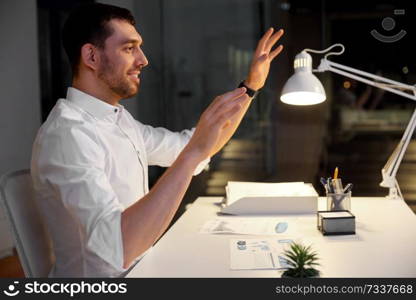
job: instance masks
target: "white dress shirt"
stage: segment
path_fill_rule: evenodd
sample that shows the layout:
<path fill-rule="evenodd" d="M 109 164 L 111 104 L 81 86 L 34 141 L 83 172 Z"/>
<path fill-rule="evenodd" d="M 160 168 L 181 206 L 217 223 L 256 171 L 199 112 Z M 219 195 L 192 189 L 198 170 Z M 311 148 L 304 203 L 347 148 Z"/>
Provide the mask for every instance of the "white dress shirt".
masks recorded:
<path fill-rule="evenodd" d="M 123 269 L 123 248 L 121 230 L 121 212 L 143 197 L 148 191 L 148 165 L 168 167 L 173 163 L 192 135 L 193 130 L 185 130 L 179 133 L 175 133 L 163 128 L 154 128 L 136 121 L 121 105 L 114 106 L 73 88 L 68 88 L 67 99 L 59 99 L 39 131 L 33 146 L 31 170 L 37 201 L 51 235 L 56 261 L 49 275 L 53 277 L 108 277 L 119 276 L 128 269 Z M 209 159 L 201 163 L 195 171 L 195 175 L 205 167 Z"/>

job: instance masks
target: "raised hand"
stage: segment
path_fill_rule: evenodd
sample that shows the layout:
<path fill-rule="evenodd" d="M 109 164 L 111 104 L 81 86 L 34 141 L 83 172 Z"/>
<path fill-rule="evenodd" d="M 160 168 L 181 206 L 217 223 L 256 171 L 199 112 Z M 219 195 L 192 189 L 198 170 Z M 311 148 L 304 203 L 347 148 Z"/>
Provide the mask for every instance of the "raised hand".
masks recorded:
<path fill-rule="evenodd" d="M 248 77 L 245 81 L 246 86 L 253 90 L 257 90 L 263 87 L 267 78 L 270 68 L 270 64 L 273 60 L 283 49 L 283 45 L 280 45 L 272 51 L 272 48 L 281 37 L 284 33 L 283 28 L 273 34 L 274 28 L 270 28 L 263 36 L 260 40 L 254 53 Z"/>

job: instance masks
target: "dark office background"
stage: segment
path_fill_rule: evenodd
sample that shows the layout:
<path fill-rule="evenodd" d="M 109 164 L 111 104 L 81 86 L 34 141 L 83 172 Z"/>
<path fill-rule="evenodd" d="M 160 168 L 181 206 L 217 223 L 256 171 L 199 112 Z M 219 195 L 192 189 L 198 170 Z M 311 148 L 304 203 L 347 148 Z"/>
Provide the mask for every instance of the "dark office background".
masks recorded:
<path fill-rule="evenodd" d="M 273 64 L 267 84 L 253 104 L 235 136 L 220 154 L 213 158 L 209 170 L 194 179 L 177 215 L 178 217 L 197 196 L 212 195 L 224 195 L 224 186 L 228 180 L 255 181 L 299 181 L 312 182 L 321 195 L 322 189 L 318 182 L 319 176 L 330 176 L 337 165 L 344 182 L 354 182 L 353 196 L 381 196 L 389 192 L 377 186 L 381 179 L 380 171 L 402 134 L 416 103 L 394 95 L 381 92 L 338 75 L 327 73 L 318 75 L 325 87 L 328 99 L 324 103 L 309 107 L 296 107 L 283 104 L 279 99 L 283 84 L 291 74 L 294 56 L 304 48 L 322 49 L 334 43 L 343 43 L 347 49 L 343 55 L 331 57 L 333 61 L 410 84 L 415 84 L 416 64 L 414 45 L 415 29 L 415 11 L 411 1 L 249 0 L 164 0 L 152 1 L 114 0 L 101 2 L 130 8 L 137 20 L 137 28 L 144 40 L 144 51 L 151 62 L 142 75 L 142 83 L 139 95 L 122 103 L 138 119 L 144 123 L 176 130 L 194 126 L 200 114 L 216 95 L 234 88 L 246 76 L 252 53 L 259 38 L 268 27 L 284 28 L 286 33 L 282 41 L 286 49 Z M 70 10 L 81 3 L 93 1 L 71 0 L 58 1 L 46 0 L 1 0 L 0 5 L 0 82 L 3 108 L 0 123 L 1 148 L 0 173 L 29 167 L 31 146 L 37 130 L 59 97 L 65 97 L 67 87 L 71 81 L 70 69 L 61 45 L 61 28 Z M 416 204 L 416 145 L 412 140 L 399 171 L 398 179 L 407 203 L 415 210 Z M 393 43 L 384 43 L 374 38 L 370 33 L 374 28 L 383 35 L 389 36 L 404 30 L 408 33 L 400 40 Z M 153 166 L 149 175 L 152 185 L 165 170 Z M 386 30 L 381 23 L 388 16 L 395 21 L 394 28 Z M 318 65 L 321 55 L 313 55 L 314 66 Z M 394 14 L 396 9 L 401 9 L 403 14 Z"/>

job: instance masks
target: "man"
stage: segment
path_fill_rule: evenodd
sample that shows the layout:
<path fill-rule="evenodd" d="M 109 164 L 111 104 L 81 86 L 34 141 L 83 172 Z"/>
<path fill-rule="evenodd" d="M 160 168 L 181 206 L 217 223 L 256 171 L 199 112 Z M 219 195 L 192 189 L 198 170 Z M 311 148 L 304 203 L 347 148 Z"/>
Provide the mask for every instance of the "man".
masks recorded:
<path fill-rule="evenodd" d="M 60 99 L 39 131 L 33 147 L 31 171 L 38 202 L 51 234 L 56 261 L 49 275 L 70 277 L 105 276 L 122 276 L 154 243 L 164 232 L 175 214 L 193 175 L 198 173 L 212 156 L 219 151 L 234 133 L 251 102 L 248 92 L 258 90 L 263 86 L 268 74 L 271 61 L 281 52 L 282 46 L 271 50 L 284 31 L 273 34 L 273 29 L 269 29 L 260 41 L 255 53 L 248 78 L 244 82 L 245 86 L 216 97 L 202 115 L 195 129 L 176 133 L 160 128 L 153 128 L 137 121 L 118 103 L 122 99 L 132 97 L 139 91 L 141 70 L 149 63 L 141 49 L 142 38 L 135 28 L 135 22 L 129 10 L 104 4 L 93 4 L 81 7 L 72 13 L 64 26 L 63 43 L 73 69 L 73 81 L 65 99 Z M 147 165 L 170 166 L 152 189 L 148 191 Z"/>

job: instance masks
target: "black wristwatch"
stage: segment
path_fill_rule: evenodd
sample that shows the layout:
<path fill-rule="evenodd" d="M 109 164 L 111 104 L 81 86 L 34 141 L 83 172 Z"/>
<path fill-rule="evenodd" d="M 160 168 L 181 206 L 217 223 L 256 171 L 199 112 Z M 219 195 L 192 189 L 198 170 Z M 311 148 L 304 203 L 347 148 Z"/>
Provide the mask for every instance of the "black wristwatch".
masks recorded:
<path fill-rule="evenodd" d="M 245 85 L 244 81 L 242 81 L 239 85 L 238 87 L 241 88 L 241 87 L 245 87 L 246 89 L 246 93 L 249 97 L 253 98 L 258 94 L 259 90 L 255 90 L 251 89 Z"/>

